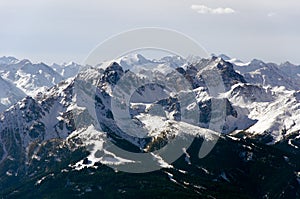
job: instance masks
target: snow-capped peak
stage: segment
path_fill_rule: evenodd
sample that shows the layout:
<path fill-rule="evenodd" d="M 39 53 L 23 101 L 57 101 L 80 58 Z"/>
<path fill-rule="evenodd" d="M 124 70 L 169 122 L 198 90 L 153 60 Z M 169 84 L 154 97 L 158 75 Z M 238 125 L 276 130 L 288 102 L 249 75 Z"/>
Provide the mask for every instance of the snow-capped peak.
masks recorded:
<path fill-rule="evenodd" d="M 22 65 L 28 64 L 32 64 L 33 63 L 29 60 L 27 59 L 23 59 L 19 61 L 18 60 L 17 64 Z"/>
<path fill-rule="evenodd" d="M 131 54 L 124 56 L 114 60 L 117 63 L 123 67 L 123 69 L 128 69 L 134 66 L 143 65 L 147 64 L 148 63 L 152 63 L 152 61 L 147 59 L 141 55 L 139 54 Z"/>
<path fill-rule="evenodd" d="M 175 55 L 171 55 L 173 56 L 166 56 L 162 58 L 159 60 L 158 61 L 158 62 L 167 63 L 172 67 L 175 68 L 181 67 L 185 67 L 188 63 L 187 59 L 180 57 L 182 56 Z"/>
<path fill-rule="evenodd" d="M 72 62 L 64 63 L 61 65 L 64 67 L 74 67 L 79 66 L 81 65 L 75 62 L 71 61 Z"/>
<path fill-rule="evenodd" d="M 247 65 L 250 63 L 245 63 L 239 59 L 235 58 L 232 58 L 224 54 L 221 54 L 217 56 L 218 55 L 212 54 L 212 57 L 217 57 L 222 59 L 227 62 L 229 62 L 236 65 L 241 66 Z"/>
<path fill-rule="evenodd" d="M 228 61 L 232 59 L 228 56 L 224 54 L 221 54 L 218 56 L 217 57 L 221 58 L 226 61 Z"/>

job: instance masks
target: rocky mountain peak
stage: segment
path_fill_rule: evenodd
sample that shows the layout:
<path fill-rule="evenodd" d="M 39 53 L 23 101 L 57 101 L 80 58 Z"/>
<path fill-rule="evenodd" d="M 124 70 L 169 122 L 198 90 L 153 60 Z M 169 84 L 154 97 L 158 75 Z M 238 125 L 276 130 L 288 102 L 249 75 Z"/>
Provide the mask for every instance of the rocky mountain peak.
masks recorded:
<path fill-rule="evenodd" d="M 116 62 L 112 62 L 104 71 L 102 79 L 103 82 L 106 82 L 110 84 L 115 85 L 124 73 L 123 68 Z"/>

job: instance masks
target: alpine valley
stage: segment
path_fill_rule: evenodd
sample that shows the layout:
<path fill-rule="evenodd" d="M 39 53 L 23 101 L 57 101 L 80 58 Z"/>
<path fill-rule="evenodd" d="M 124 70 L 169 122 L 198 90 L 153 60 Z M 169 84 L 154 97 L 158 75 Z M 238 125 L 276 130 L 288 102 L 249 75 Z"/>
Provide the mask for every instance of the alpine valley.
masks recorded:
<path fill-rule="evenodd" d="M 33 63 L 28 60 L 19 60 L 13 57 L 0 57 L 0 198 L 194 198 L 300 198 L 300 67 L 288 62 L 280 64 L 268 63 L 255 59 L 247 63 L 222 55 L 205 58 L 195 58 L 187 60 L 176 56 L 168 56 L 160 59 L 150 60 L 139 54 L 133 54 L 93 66 L 82 66 L 76 63 L 47 65 L 43 63 Z M 190 90 L 181 91 L 180 95 L 187 95 L 192 92 L 195 97 L 187 107 L 197 107 L 197 122 L 192 124 L 182 121 L 184 112 L 178 96 L 170 96 L 163 85 L 151 83 L 139 87 L 132 95 L 128 112 L 131 120 L 149 134 L 144 138 L 137 137 L 119 128 L 118 115 L 113 109 L 112 101 L 115 88 L 125 75 L 130 76 L 132 69 L 138 69 L 142 75 L 131 77 L 138 81 L 148 76 L 150 71 L 175 81 L 176 74 L 184 78 L 190 85 Z M 135 160 L 122 157 L 110 148 L 110 142 L 122 149 L 136 153 L 148 153 L 152 158 L 153 164 L 161 166 L 159 170 L 143 173 L 128 173 L 114 168 L 120 165 L 131 165 Z M 207 130 L 214 114 L 213 102 L 220 100 L 225 101 L 224 119 L 218 141 L 211 151 L 203 159 L 198 156 L 202 143 L 212 140 L 215 132 Z M 154 152 L 171 143 L 174 138 L 188 136 L 192 134 L 195 138 L 189 147 L 176 149 L 182 151 L 182 155 L 174 162 L 170 163 Z M 217 95 L 213 95 L 205 81 L 205 71 L 215 71 L 221 77 L 224 89 Z"/>

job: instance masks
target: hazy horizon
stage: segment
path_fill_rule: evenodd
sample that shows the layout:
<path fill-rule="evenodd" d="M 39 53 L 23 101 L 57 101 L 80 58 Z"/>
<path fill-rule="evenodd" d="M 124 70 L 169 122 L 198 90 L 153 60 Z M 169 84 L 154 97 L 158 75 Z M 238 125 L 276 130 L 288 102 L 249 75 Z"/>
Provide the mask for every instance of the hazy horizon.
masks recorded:
<path fill-rule="evenodd" d="M 84 65 L 84 60 L 78 62 L 73 60 L 57 62 L 51 62 L 43 60 L 38 60 L 32 59 L 28 57 L 19 57 L 12 55 L 0 55 L 0 58 L 5 57 L 13 57 L 19 60 L 20 61 L 24 60 L 28 60 L 34 64 L 43 63 L 49 66 L 56 64 L 60 65 L 73 63 L 80 64 Z M 161 56 L 157 55 L 148 54 L 140 53 L 133 53 L 134 54 L 138 54 L 142 55 L 146 59 L 154 61 L 154 60 L 158 60 L 167 56 L 174 56 L 174 54 L 165 54 Z M 242 60 L 237 57 L 233 57 L 223 53 L 219 54 L 212 53 L 211 52 L 210 57 L 215 56 L 219 57 L 226 56 L 232 59 L 236 59 L 243 62 L 244 63 L 248 63 L 256 59 L 257 60 L 254 56 L 252 59 L 248 60 Z M 288 62 L 295 65 L 300 65 L 300 64 L 292 62 L 289 60 L 287 60 L 282 62 L 268 61 L 262 59 L 258 59 L 264 62 L 267 63 L 283 64 L 283 63 Z M 127 56 L 132 53 L 128 53 L 130 54 L 123 55 L 126 56 Z M 114 60 L 110 60 L 108 61 L 112 61 Z"/>

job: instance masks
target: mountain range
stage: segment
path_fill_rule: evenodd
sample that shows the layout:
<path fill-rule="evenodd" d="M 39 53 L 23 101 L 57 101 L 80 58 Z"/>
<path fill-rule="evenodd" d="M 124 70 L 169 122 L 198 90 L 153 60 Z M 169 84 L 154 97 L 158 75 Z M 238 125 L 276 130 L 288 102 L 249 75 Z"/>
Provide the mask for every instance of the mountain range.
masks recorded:
<path fill-rule="evenodd" d="M 201 198 L 300 198 L 300 164 L 299 160 L 300 134 L 300 66 L 287 62 L 282 64 L 268 63 L 255 59 L 247 63 L 223 55 L 194 59 L 190 62 L 180 57 L 170 56 L 157 60 L 150 60 L 138 54 L 123 57 L 95 66 L 84 67 L 77 63 L 47 65 L 43 63 L 36 64 L 26 60 L 19 60 L 13 57 L 0 57 L 0 195 L 5 198 L 24 197 L 93 197 L 97 196 L 119 198 L 141 197 L 150 198 L 162 197 Z M 159 82 L 163 82 L 162 75 L 174 83 L 180 75 L 190 84 L 189 90 L 180 90 L 178 95 L 170 96 L 171 92 L 162 84 L 148 83 L 137 88 L 130 99 L 129 110 L 129 121 L 133 121 L 132 125 L 145 130 L 147 137 L 134 136 L 134 127 L 129 135 L 122 127 L 128 123 L 117 123 L 122 117 L 121 108 L 117 113 L 113 104 L 115 90 L 125 87 L 119 84 L 126 76 L 133 82 L 139 82 L 152 75 Z M 132 174 L 113 169 L 119 166 L 132 164 L 133 160 L 119 156 L 110 147 L 110 142 L 127 151 L 150 154 L 154 165 L 159 165 L 162 169 L 150 173 Z M 214 101 L 221 101 L 225 103 L 224 118 L 218 142 L 209 154 L 203 158 L 197 157 L 201 144 L 212 139 L 212 133 L 204 130 L 209 128 L 215 113 L 213 109 Z M 175 138 L 189 136 L 180 132 L 186 132 L 196 137 L 189 148 L 182 149 L 182 154 L 174 163 L 168 163 L 163 157 L 152 152 L 165 146 Z M 210 89 L 205 75 L 207 71 L 214 71 L 222 78 L 223 90 L 215 96 Z M 187 110 L 197 110 L 196 123 L 189 123 L 183 119 Z M 195 98 L 186 105 L 186 109 L 180 103 L 180 96 L 190 96 L 191 92 Z M 132 75 L 131 71 L 139 71 L 139 75 Z"/>

